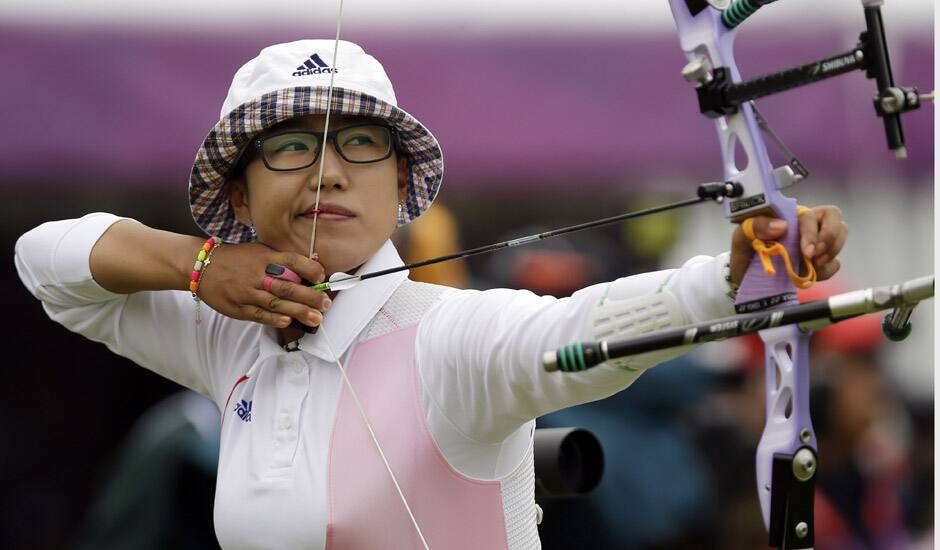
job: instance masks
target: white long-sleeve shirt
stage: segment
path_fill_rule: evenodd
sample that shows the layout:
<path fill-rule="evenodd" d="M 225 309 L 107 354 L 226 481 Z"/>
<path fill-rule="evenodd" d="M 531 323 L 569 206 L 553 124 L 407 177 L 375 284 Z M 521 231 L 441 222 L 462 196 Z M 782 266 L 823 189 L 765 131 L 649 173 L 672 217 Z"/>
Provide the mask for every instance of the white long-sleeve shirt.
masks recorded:
<path fill-rule="evenodd" d="M 270 407 L 270 425 L 253 427 L 251 444 L 238 444 L 234 439 L 240 419 L 233 410 L 222 411 L 224 423 L 216 501 L 216 531 L 224 548 L 323 548 L 327 518 L 326 483 L 329 440 L 342 381 L 332 350 L 344 365 L 353 346 L 364 338 L 379 311 L 407 277 L 406 271 L 368 280 L 337 295 L 319 333 L 303 336 L 299 353 L 287 353 L 278 343 L 274 328 L 231 319 L 203 307 L 204 324 L 196 326 L 193 300 L 186 291 L 155 291 L 121 295 L 104 290 L 92 277 L 88 261 L 94 244 L 119 217 L 98 213 L 78 219 L 46 223 L 22 236 L 16 244 L 16 265 L 21 278 L 52 319 L 144 367 L 211 398 L 222 410 L 237 378 L 263 364 L 280 366 L 276 383 L 254 388 L 253 407 Z M 646 367 L 677 355 L 669 352 L 644 355 L 638 370 L 628 371 L 605 365 L 580 373 L 545 373 L 538 360 L 543 352 L 577 340 L 589 339 L 586 321 L 602 294 L 615 301 L 663 290 L 678 298 L 683 323 L 704 321 L 734 313 L 722 269 L 727 258 L 698 256 L 677 269 L 637 275 L 582 289 L 570 298 L 557 299 L 514 290 L 446 290 L 420 320 L 415 346 L 422 401 L 431 434 L 450 464 L 466 476 L 499 480 L 517 466 L 526 451 L 536 416 L 610 395 L 630 385 Z M 403 264 L 389 241 L 361 268 L 362 274 Z"/>

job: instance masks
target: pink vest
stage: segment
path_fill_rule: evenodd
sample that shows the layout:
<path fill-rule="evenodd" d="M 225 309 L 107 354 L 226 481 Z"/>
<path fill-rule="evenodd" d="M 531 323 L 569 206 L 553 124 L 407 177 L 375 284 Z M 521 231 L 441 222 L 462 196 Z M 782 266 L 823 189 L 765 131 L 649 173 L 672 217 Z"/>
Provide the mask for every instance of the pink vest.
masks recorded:
<path fill-rule="evenodd" d="M 430 548 L 454 550 L 504 549 L 508 546 L 500 482 L 475 480 L 462 475 L 449 465 L 430 434 L 420 397 L 420 389 L 414 355 L 417 327 L 413 325 L 364 341 L 355 348 L 348 367 L 348 375 Z M 347 388 L 343 383 L 331 439 L 328 494 L 330 511 L 326 549 L 331 550 L 410 549 L 423 547 Z"/>

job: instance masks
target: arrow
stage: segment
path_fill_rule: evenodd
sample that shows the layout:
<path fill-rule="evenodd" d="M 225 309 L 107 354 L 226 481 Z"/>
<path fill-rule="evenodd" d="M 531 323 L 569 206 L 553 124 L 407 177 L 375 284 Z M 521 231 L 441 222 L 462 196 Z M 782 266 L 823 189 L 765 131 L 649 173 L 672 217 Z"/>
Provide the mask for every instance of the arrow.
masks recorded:
<path fill-rule="evenodd" d="M 312 289 L 323 291 L 331 290 L 336 291 L 345 290 L 353 287 L 365 280 L 398 272 L 491 252 L 534 242 L 566 234 L 602 226 L 696 204 L 711 200 L 720 203 L 726 198 L 736 198 L 744 191 L 738 182 L 712 182 L 699 185 L 696 198 L 684 200 L 641 210 L 626 213 L 513 239 L 487 245 L 431 259 L 361 275 L 352 275 L 341 272 L 334 273 L 326 282 L 312 285 Z"/>

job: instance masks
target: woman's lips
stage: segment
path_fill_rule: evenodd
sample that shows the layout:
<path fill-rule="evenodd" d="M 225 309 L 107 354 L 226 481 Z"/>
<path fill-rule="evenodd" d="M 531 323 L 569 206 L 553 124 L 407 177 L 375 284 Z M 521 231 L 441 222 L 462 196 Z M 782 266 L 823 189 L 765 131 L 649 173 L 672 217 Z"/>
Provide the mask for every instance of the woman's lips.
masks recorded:
<path fill-rule="evenodd" d="M 352 211 L 339 205 L 325 204 L 320 204 L 318 208 L 311 207 L 303 216 L 309 218 L 315 218 L 330 221 L 340 221 L 352 219 L 356 216 Z"/>

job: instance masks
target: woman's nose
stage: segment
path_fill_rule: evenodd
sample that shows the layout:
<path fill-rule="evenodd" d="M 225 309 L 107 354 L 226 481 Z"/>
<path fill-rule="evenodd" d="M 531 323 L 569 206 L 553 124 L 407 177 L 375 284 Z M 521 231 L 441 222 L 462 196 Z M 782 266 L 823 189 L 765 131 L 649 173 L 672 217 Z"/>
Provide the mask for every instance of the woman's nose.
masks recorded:
<path fill-rule="evenodd" d="M 335 150 L 332 144 L 328 144 L 324 151 L 322 152 L 320 161 L 314 165 L 310 185 L 312 189 L 316 189 L 318 181 L 323 187 L 339 189 L 345 188 L 348 184 L 346 177 L 345 170 L 344 161 Z"/>

